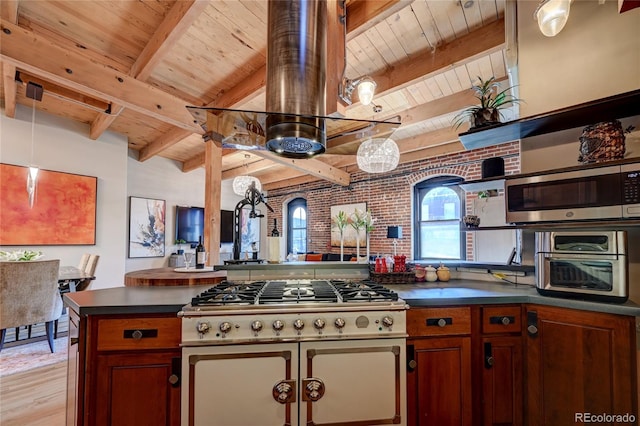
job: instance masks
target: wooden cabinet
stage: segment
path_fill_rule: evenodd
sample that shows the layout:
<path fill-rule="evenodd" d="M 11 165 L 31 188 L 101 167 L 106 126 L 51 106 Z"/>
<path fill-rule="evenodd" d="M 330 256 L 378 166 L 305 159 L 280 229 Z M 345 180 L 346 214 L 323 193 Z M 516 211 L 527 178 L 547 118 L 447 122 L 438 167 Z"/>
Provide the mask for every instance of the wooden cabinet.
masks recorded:
<path fill-rule="evenodd" d="M 473 307 L 479 311 L 474 318 L 478 315 L 481 329 L 476 334 L 474 326 L 474 359 L 475 385 L 474 389 L 478 394 L 474 408 L 478 415 L 473 417 L 475 424 L 487 426 L 519 426 L 523 424 L 523 364 L 522 317 L 520 304 L 507 306 L 493 306 Z"/>
<path fill-rule="evenodd" d="M 180 424 L 180 386 L 181 352 L 179 346 L 181 338 L 181 323 L 176 313 L 168 314 L 152 314 L 140 316 L 94 315 L 79 317 L 78 339 L 70 339 L 70 351 L 69 364 L 73 361 L 76 368 L 69 370 L 67 425 L 169 426 Z"/>
<path fill-rule="evenodd" d="M 408 361 L 407 385 L 408 411 L 408 425 L 459 425 L 464 426 L 472 424 L 471 333 L 471 310 L 468 306 L 454 308 L 425 308 L 409 309 L 407 316 L 407 330 L 409 335 L 407 351 Z"/>
<path fill-rule="evenodd" d="M 522 317 L 520 305 L 498 305 L 443 308 L 413 308 L 408 311 L 407 317 L 408 345 L 407 349 L 408 421 L 408 425 L 522 425 L 523 414 L 522 367 L 523 362 Z"/>
<path fill-rule="evenodd" d="M 633 317 L 581 311 L 545 306 L 529 305 L 526 309 L 527 331 L 526 336 L 526 379 L 527 387 L 526 408 L 529 426 L 559 426 L 576 424 L 576 413 L 609 414 L 620 414 L 631 413 L 637 417 L 636 365 L 635 358 L 635 322 Z"/>

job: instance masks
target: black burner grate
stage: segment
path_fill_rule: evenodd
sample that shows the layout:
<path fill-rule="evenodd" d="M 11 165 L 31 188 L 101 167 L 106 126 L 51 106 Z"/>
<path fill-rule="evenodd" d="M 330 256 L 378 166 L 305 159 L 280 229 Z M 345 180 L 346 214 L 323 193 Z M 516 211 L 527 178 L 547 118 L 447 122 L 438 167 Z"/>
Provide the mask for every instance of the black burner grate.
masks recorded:
<path fill-rule="evenodd" d="M 391 290 L 379 284 L 369 281 L 351 281 L 333 280 L 332 283 L 337 290 L 344 302 L 365 302 L 388 301 L 398 301 L 398 294 Z"/>
<path fill-rule="evenodd" d="M 193 298 L 192 299 L 191 306 L 214 305 L 243 305 L 254 304 L 257 296 L 259 292 L 266 283 L 265 281 L 259 281 L 248 283 L 237 283 L 224 281 L 213 287 Z"/>
<path fill-rule="evenodd" d="M 259 296 L 259 304 L 286 303 L 302 303 L 311 302 L 316 303 L 321 302 L 338 303 L 338 296 L 333 288 L 327 281 L 315 280 L 310 280 L 312 281 L 299 283 L 290 283 L 286 281 L 270 281 L 263 289 Z"/>

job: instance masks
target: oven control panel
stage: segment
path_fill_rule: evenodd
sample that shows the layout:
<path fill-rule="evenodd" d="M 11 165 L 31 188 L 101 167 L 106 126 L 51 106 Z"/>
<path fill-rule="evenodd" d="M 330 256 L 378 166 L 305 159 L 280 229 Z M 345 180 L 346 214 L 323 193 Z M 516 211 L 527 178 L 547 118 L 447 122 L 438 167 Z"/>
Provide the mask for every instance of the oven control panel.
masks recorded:
<path fill-rule="evenodd" d="M 406 336 L 406 310 L 381 310 L 360 312 L 340 311 L 292 313 L 273 313 L 204 315 L 184 316 L 182 320 L 182 345 L 220 344 L 249 342 L 312 340 L 325 339 L 347 339 Z"/>

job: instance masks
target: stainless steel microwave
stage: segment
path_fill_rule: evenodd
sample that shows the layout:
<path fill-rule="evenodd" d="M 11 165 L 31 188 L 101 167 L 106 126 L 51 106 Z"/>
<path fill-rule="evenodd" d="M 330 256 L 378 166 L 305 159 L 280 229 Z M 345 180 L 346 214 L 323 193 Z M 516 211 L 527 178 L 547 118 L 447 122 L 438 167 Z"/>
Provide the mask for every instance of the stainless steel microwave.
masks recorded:
<path fill-rule="evenodd" d="M 506 209 L 506 222 L 511 223 L 550 222 L 581 220 L 618 219 L 640 217 L 640 163 L 628 163 L 615 165 L 576 169 L 510 178 L 505 181 Z"/>
<path fill-rule="evenodd" d="M 543 295 L 622 303 L 628 299 L 629 291 L 629 269 L 627 235 L 626 231 L 567 231 L 565 232 L 536 232 L 535 266 L 537 291 Z"/>

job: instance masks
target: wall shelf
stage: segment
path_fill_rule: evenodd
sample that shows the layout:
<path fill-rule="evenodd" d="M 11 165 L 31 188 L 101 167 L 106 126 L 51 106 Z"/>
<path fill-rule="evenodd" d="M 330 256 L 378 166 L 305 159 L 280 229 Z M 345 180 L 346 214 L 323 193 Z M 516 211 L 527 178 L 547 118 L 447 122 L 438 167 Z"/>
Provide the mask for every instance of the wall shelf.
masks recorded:
<path fill-rule="evenodd" d="M 640 115 L 640 90 L 633 91 L 569 107 L 530 117 L 468 131 L 459 135 L 460 140 L 464 146 L 468 150 L 504 143 L 530 137 L 597 123 L 603 121 L 618 119 Z"/>
<path fill-rule="evenodd" d="M 498 179 L 494 178 L 487 179 L 475 180 L 471 181 L 463 182 L 458 185 L 461 188 L 466 192 L 476 192 L 494 190 L 504 190 L 505 184 L 505 179 L 503 178 Z"/>

